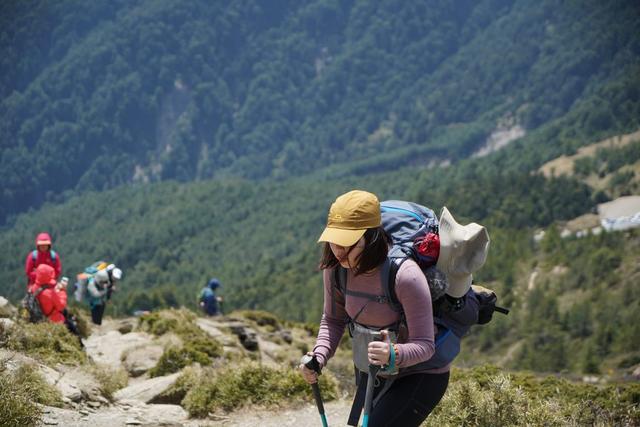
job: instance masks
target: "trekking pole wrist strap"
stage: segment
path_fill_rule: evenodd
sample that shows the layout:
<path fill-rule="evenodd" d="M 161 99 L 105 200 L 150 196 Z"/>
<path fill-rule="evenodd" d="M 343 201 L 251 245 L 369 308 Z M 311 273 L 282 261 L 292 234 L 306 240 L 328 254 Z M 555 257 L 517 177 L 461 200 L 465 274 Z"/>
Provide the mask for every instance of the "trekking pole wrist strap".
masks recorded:
<path fill-rule="evenodd" d="M 392 370 L 395 368 L 396 362 L 396 357 L 397 349 L 395 345 L 396 344 L 389 343 L 389 359 L 388 364 L 387 364 L 383 366 L 382 370 Z"/>

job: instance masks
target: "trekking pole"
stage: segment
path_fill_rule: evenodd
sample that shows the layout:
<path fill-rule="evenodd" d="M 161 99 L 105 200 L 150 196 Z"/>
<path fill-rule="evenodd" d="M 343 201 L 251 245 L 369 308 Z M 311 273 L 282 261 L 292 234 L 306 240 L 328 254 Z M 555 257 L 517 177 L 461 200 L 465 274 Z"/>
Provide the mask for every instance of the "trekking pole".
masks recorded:
<path fill-rule="evenodd" d="M 370 364 L 366 388 L 363 419 L 362 427 L 368 427 L 368 421 L 371 410 L 373 398 L 373 391 L 376 377 L 377 373 L 380 368 L 379 366 Z"/>
<path fill-rule="evenodd" d="M 323 427 L 328 427 L 326 417 L 318 383 L 311 384 L 314 396 L 316 403 L 321 419 Z M 317 359 L 313 356 L 307 354 L 302 357 L 301 362 L 303 365 L 319 374 L 320 374 L 320 367 Z"/>

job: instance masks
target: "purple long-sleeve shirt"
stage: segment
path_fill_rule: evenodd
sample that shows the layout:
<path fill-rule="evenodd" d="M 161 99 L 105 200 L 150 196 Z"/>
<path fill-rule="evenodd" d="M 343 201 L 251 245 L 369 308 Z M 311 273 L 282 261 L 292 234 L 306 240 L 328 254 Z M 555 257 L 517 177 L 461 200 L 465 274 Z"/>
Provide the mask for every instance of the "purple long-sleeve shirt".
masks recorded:
<path fill-rule="evenodd" d="M 417 264 L 411 260 L 406 260 L 401 266 L 396 276 L 395 292 L 405 314 L 408 331 L 407 339 L 398 345 L 398 359 L 396 363 L 401 368 L 411 366 L 431 358 L 435 351 L 434 338 L 435 334 L 431 298 L 427 280 Z M 324 308 L 314 352 L 321 366 L 325 366 L 336 350 L 349 319 L 358 315 L 357 322 L 367 326 L 380 328 L 397 322 L 400 315 L 386 303 L 379 303 L 366 298 L 350 295 L 344 296 L 341 292 L 334 288 L 332 292 L 331 276 L 334 269 L 325 269 L 323 273 L 324 289 Z M 347 284 L 350 291 L 363 292 L 371 294 L 384 295 L 381 280 L 380 269 L 354 277 L 352 270 L 348 270 Z M 427 372 L 447 372 L 450 366 Z M 333 303 L 332 294 L 335 299 L 335 306 Z"/>

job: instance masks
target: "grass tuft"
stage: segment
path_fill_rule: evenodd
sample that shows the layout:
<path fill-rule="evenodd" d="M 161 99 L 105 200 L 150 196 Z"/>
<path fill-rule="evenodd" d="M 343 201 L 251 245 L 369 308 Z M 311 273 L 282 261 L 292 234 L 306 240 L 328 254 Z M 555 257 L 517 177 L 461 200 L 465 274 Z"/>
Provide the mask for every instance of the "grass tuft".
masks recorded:
<path fill-rule="evenodd" d="M 501 425 L 519 426 L 540 425 L 556 426 L 607 425 L 640 425 L 640 410 L 637 405 L 640 400 L 640 384 L 620 384 L 604 386 L 571 383 L 565 380 L 554 377 L 537 378 L 530 374 L 514 373 L 507 374 L 492 366 L 484 366 L 467 370 L 454 369 L 446 395 L 426 421 L 424 426 L 447 426 L 470 425 L 479 427 Z"/>
<path fill-rule="evenodd" d="M 231 313 L 231 316 L 239 316 L 254 322 L 259 326 L 265 327 L 266 330 L 270 332 L 274 332 L 281 329 L 281 322 L 276 316 L 271 313 L 265 311 L 255 310 L 239 310 Z"/>
<path fill-rule="evenodd" d="M 119 390 L 127 386 L 128 382 L 128 374 L 123 368 L 115 368 L 104 365 L 93 365 L 90 370 L 91 373 L 98 382 L 102 395 L 110 401 L 114 401 L 114 394 Z"/>
<path fill-rule="evenodd" d="M 258 405 L 275 406 L 285 402 L 303 399 L 309 401 L 313 400 L 311 388 L 302 378 L 297 370 L 286 368 L 272 368 L 253 362 L 248 362 L 237 366 L 230 370 L 215 370 L 211 368 L 203 368 L 201 375 L 196 375 L 191 371 L 185 372 L 178 381 L 180 391 L 187 391 L 182 401 L 182 405 L 192 417 L 206 417 L 210 412 L 214 412 L 219 410 L 230 411 L 246 405 Z M 323 398 L 328 401 L 337 398 L 337 387 L 335 379 L 329 374 L 320 376 L 320 386 L 323 391 Z"/>
<path fill-rule="evenodd" d="M 185 367 L 197 362 L 203 365 L 210 365 L 214 359 L 223 356 L 223 347 L 219 342 L 204 331 L 195 323 L 197 317 L 191 312 L 184 309 L 179 310 L 167 309 L 145 315 L 140 318 L 139 329 L 159 336 L 170 332 L 174 333 L 181 338 L 183 345 L 179 347 L 167 347 L 155 367 L 149 370 L 149 375 L 153 377 L 165 375 L 176 372 Z"/>
<path fill-rule="evenodd" d="M 40 404 L 60 406 L 62 402 L 61 394 L 46 382 L 33 366 L 24 365 L 12 372 L 7 368 L 7 360 L 0 360 L 0 425 L 8 427 L 37 426 L 42 415 L 42 410 Z"/>
<path fill-rule="evenodd" d="M 0 328 L 0 342 L 9 349 L 27 354 L 47 365 L 52 365 L 59 363 L 77 366 L 87 362 L 87 358 L 76 336 L 70 334 L 64 325 L 47 322 L 34 324 L 19 322 L 8 328 Z"/>

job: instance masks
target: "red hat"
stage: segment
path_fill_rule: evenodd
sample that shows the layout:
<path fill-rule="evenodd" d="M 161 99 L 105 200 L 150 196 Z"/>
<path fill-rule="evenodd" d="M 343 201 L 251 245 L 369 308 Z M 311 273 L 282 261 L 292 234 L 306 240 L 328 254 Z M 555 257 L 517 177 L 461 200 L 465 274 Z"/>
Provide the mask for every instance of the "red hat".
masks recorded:
<path fill-rule="evenodd" d="M 55 272 L 54 268 L 46 264 L 40 264 L 36 270 L 36 276 L 35 283 L 39 285 L 44 284 L 55 285 L 56 283 L 55 276 Z"/>
<path fill-rule="evenodd" d="M 37 238 L 36 239 L 36 246 L 45 245 L 52 245 L 51 240 L 51 238 L 49 234 L 45 232 L 38 234 Z"/>

